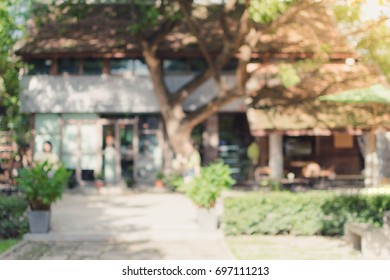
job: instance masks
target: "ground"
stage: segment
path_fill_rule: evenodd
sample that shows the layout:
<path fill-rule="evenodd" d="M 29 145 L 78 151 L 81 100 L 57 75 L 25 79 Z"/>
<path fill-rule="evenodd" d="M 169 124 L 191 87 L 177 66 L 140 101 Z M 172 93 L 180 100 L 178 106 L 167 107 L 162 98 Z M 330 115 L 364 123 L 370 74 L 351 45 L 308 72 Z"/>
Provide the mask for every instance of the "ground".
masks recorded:
<path fill-rule="evenodd" d="M 52 208 L 52 231 L 48 234 L 26 234 L 25 239 L 13 250 L 2 256 L 3 259 L 157 259 L 230 259 L 234 258 L 241 259 L 357 259 L 361 258 L 360 254 L 354 251 L 339 238 L 278 236 L 241 236 L 224 238 L 221 231 L 201 231 L 197 224 L 197 209 L 185 195 L 170 193 L 131 193 L 129 194 L 103 194 L 99 195 L 73 194 L 65 194 L 62 201 L 55 204 Z"/>
<path fill-rule="evenodd" d="M 244 236 L 226 237 L 227 244 L 237 259 L 252 260 L 260 259 L 265 260 L 320 260 L 361 259 L 362 257 L 360 252 L 354 250 L 349 246 L 340 238 L 335 238 L 319 236 L 270 236 L 257 235 L 253 236 Z"/>

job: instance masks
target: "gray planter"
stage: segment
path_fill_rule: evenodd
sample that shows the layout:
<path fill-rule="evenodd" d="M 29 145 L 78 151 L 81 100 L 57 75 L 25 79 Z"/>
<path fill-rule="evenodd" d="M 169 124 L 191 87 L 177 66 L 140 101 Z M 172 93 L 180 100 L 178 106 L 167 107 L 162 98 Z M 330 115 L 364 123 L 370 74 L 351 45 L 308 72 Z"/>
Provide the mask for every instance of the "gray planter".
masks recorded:
<path fill-rule="evenodd" d="M 50 211 L 47 211 L 35 210 L 33 211 L 29 211 L 28 213 L 28 217 L 30 232 L 33 233 L 45 233 L 49 232 L 50 224 Z"/>
<path fill-rule="evenodd" d="M 217 230 L 218 226 L 218 217 L 215 208 L 209 208 L 211 209 L 203 208 L 198 208 L 198 221 L 199 227 L 201 230 L 210 231 Z"/>

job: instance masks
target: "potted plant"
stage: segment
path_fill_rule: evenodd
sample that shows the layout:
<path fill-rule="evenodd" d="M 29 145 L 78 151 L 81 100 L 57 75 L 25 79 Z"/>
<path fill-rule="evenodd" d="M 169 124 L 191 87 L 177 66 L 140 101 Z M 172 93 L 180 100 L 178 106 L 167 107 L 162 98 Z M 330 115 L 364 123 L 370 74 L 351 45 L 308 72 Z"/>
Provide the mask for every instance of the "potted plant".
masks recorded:
<path fill-rule="evenodd" d="M 34 163 L 33 168 L 24 168 L 21 170 L 17 179 L 18 186 L 23 193 L 29 205 L 28 218 L 31 233 L 45 233 L 49 231 L 50 225 L 50 210 L 52 203 L 61 198 L 65 187 L 72 172 L 66 170 L 65 166 L 61 164 L 58 168 L 46 161 L 43 163 Z"/>
<path fill-rule="evenodd" d="M 155 187 L 158 188 L 163 188 L 164 186 L 163 179 L 164 181 L 164 175 L 161 171 L 157 173 L 155 183 Z"/>
<path fill-rule="evenodd" d="M 218 226 L 218 219 L 215 207 L 216 200 L 220 197 L 221 193 L 225 189 L 231 188 L 235 181 L 231 176 L 231 172 L 230 167 L 222 162 L 217 162 L 201 168 L 200 176 L 195 177 L 190 181 L 186 192 L 189 197 L 198 207 L 198 222 L 201 229 L 208 230 L 215 230 Z"/>
<path fill-rule="evenodd" d="M 104 178 L 102 172 L 98 172 L 95 178 L 95 185 L 98 190 L 104 186 Z"/>
<path fill-rule="evenodd" d="M 132 188 L 134 185 L 134 181 L 133 177 L 129 176 L 127 176 L 126 178 L 125 176 L 125 181 L 128 188 Z"/>

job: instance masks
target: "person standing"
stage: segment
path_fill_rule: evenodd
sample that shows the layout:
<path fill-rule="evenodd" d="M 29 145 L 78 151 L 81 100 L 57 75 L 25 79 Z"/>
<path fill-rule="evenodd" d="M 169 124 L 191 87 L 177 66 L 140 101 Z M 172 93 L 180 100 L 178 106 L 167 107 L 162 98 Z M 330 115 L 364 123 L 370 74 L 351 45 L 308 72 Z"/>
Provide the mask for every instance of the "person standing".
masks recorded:
<path fill-rule="evenodd" d="M 200 175 L 201 167 L 201 159 L 199 151 L 196 148 L 195 143 L 192 141 L 186 144 L 186 149 L 188 152 L 188 157 L 185 161 L 184 176 L 184 182 L 188 183 L 192 178 Z"/>
<path fill-rule="evenodd" d="M 114 145 L 115 140 L 113 136 L 111 135 L 107 135 L 106 138 L 106 147 L 104 150 L 104 178 L 105 182 L 109 183 L 113 183 L 117 181 L 116 174 L 116 151 Z"/>
<path fill-rule="evenodd" d="M 52 145 L 50 141 L 45 141 L 43 145 L 43 148 L 41 152 L 35 153 L 33 159 L 35 162 L 42 163 L 46 161 L 50 164 L 55 165 L 53 166 L 58 166 L 59 162 L 59 159 L 56 154 L 52 152 Z"/>

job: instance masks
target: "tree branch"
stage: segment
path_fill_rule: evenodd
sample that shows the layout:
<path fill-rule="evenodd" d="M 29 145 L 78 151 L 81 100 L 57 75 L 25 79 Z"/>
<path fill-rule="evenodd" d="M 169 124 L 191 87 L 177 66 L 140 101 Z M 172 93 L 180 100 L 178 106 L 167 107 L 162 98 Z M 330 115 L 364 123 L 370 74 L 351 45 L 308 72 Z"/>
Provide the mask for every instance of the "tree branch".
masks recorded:
<path fill-rule="evenodd" d="M 216 81 L 220 91 L 221 92 L 225 93 L 226 89 L 225 85 L 222 80 L 216 64 L 212 57 L 211 53 L 208 51 L 206 42 L 203 39 L 203 35 L 198 31 L 202 29 L 201 28 L 196 21 L 189 10 L 188 2 L 184 0 L 179 0 L 178 2 L 180 6 L 182 13 L 183 14 L 188 27 L 190 28 L 191 32 L 196 38 L 201 52 L 206 60 L 212 75 L 215 80 Z"/>
<path fill-rule="evenodd" d="M 369 30 L 374 28 L 389 20 L 390 18 L 389 16 L 384 16 L 376 20 L 370 24 L 369 24 L 363 28 L 360 28 L 350 32 L 345 35 L 349 36 L 356 35 L 362 33 L 369 31 Z"/>
<path fill-rule="evenodd" d="M 228 91 L 226 95 L 222 96 L 218 96 L 206 104 L 191 112 L 187 114 L 187 115 L 182 121 L 183 126 L 189 125 L 190 126 L 194 126 L 204 121 L 213 114 L 217 113 L 219 109 L 234 99 L 241 96 L 237 94 L 236 88 L 234 87 Z"/>
<path fill-rule="evenodd" d="M 171 94 L 170 103 L 172 105 L 182 103 L 186 97 L 187 97 L 196 89 L 211 77 L 211 72 L 207 69 L 200 73 L 188 82 L 183 85 L 177 90 L 173 93 Z"/>

